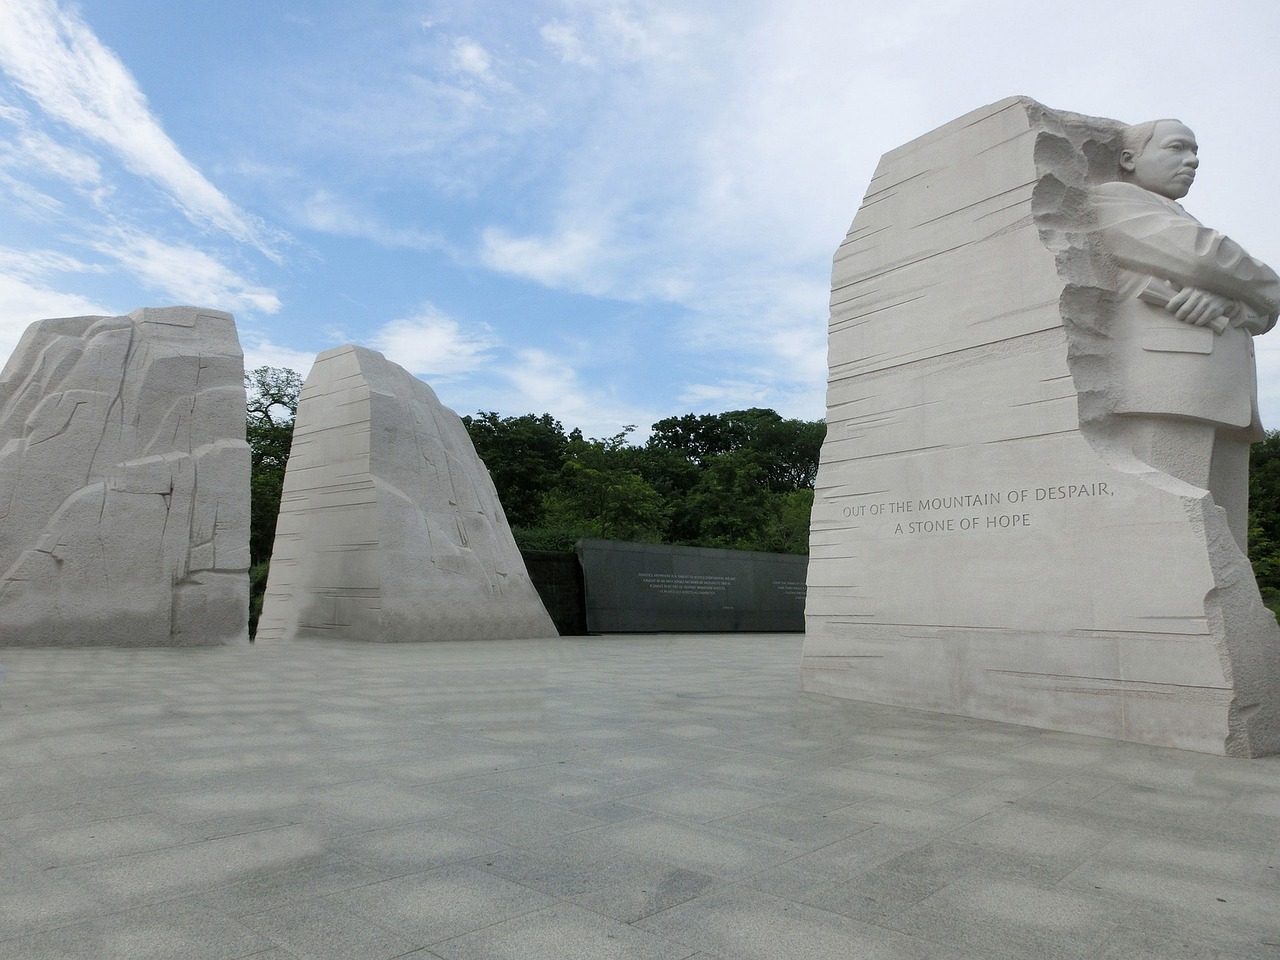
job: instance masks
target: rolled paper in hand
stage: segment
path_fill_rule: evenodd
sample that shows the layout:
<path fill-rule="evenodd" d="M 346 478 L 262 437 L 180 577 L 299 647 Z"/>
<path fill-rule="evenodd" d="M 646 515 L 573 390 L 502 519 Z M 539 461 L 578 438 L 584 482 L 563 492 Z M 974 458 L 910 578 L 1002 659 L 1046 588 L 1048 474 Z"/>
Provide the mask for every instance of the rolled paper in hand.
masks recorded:
<path fill-rule="evenodd" d="M 1180 288 L 1168 281 L 1153 277 L 1138 294 L 1138 298 L 1147 303 L 1160 307 L 1167 307 L 1174 296 L 1179 292 Z M 1230 321 L 1228 317 L 1220 315 L 1210 320 L 1208 324 L 1216 334 L 1221 334 L 1229 325 Z"/>

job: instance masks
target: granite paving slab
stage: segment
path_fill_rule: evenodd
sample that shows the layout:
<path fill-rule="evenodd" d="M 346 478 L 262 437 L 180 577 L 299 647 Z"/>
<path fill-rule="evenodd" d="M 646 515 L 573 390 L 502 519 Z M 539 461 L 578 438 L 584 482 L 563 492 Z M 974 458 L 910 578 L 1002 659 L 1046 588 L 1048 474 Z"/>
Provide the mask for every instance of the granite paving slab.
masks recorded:
<path fill-rule="evenodd" d="M 1267 958 L 1280 956 L 1280 758 L 1236 760 L 798 693 L 798 635 L 655 635 L 429 644 L 286 643 L 182 650 L 0 649 L 0 958 L 169 957 L 202 960 L 590 958 L 594 960 L 941 960 Z"/>

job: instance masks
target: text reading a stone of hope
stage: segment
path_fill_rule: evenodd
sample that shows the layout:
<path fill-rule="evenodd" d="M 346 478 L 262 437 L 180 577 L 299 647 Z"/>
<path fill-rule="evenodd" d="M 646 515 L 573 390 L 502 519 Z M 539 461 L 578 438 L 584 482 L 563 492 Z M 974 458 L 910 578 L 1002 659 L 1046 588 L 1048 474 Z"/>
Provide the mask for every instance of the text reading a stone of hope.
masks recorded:
<path fill-rule="evenodd" d="M 846 518 L 869 517 L 895 517 L 894 535 L 908 535 L 983 530 L 1008 530 L 1030 527 L 1032 520 L 1032 513 L 1024 508 L 1028 505 L 1052 501 L 1073 500 L 1114 495 L 1106 482 L 1054 485 L 1039 487 L 946 496 L 912 498 L 843 507 L 843 514 Z M 970 516 L 912 519 L 927 514 L 953 510 L 1007 505 L 1020 507 L 1019 511 Z"/>

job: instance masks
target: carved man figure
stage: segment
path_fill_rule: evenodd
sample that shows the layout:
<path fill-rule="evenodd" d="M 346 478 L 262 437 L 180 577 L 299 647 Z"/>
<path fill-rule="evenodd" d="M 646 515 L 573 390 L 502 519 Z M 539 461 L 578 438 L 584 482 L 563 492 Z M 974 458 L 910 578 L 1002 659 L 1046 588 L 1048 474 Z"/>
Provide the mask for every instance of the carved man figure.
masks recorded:
<path fill-rule="evenodd" d="M 1280 276 L 1229 238 L 1200 224 L 1176 202 L 1188 193 L 1199 164 L 1194 134 L 1178 120 L 1164 119 L 1126 128 L 1119 163 L 1119 180 L 1097 186 L 1094 196 L 1095 225 L 1118 268 L 1114 322 L 1109 331 L 1111 375 L 1109 407 L 1114 414 L 1113 434 L 1120 445 L 1140 461 L 1212 494 L 1215 503 L 1225 509 L 1233 536 L 1244 551 L 1247 540 L 1248 449 L 1263 434 L 1258 416 L 1252 337 L 1272 328 L 1280 311 Z"/>

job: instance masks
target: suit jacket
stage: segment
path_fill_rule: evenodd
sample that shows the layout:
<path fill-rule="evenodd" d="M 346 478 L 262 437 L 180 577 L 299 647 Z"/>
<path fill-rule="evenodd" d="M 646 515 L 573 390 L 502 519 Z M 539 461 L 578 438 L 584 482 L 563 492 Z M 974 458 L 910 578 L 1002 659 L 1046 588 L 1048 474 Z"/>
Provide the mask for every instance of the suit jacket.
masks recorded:
<path fill-rule="evenodd" d="M 1111 182 L 1093 190 L 1094 226 L 1118 268 L 1115 313 L 1110 326 L 1110 406 L 1114 412 L 1187 417 L 1229 426 L 1260 428 L 1257 414 L 1256 381 L 1252 336 L 1272 328 L 1280 311 L 1280 276 L 1224 235 L 1201 225 L 1175 202 L 1128 182 Z M 1244 308 L 1221 334 L 1183 322 L 1163 308 L 1139 300 L 1137 296 L 1154 276 L 1180 287 L 1193 286 L 1240 302 Z"/>

